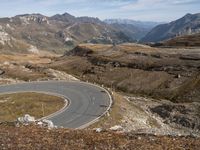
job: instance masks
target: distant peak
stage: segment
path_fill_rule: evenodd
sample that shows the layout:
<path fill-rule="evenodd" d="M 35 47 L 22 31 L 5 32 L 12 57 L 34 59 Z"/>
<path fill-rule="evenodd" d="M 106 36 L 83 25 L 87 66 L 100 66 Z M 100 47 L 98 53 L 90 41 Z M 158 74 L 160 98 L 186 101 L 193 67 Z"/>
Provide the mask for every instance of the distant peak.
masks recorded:
<path fill-rule="evenodd" d="M 187 17 L 192 16 L 192 14 L 190 13 L 188 13 L 184 16 Z"/>
<path fill-rule="evenodd" d="M 183 17 L 186 17 L 197 16 L 197 17 L 200 16 L 200 13 L 193 14 L 189 13 L 188 13 Z"/>
<path fill-rule="evenodd" d="M 191 13 L 187 13 L 186 15 L 193 15 Z"/>
<path fill-rule="evenodd" d="M 66 12 L 61 15 L 65 16 L 72 16 L 72 15 Z"/>

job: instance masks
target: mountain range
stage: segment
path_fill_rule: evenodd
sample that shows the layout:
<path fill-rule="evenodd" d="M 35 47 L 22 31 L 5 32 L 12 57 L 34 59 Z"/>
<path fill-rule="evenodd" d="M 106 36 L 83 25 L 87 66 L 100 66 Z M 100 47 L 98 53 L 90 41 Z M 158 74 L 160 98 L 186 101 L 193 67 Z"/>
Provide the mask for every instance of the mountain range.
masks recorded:
<path fill-rule="evenodd" d="M 0 50 L 6 50 L 8 49 L 17 51 L 18 50 L 22 51 L 27 49 L 31 49 L 37 51 L 37 49 L 43 50 L 47 50 L 57 52 L 62 52 L 72 48 L 76 46 L 77 44 L 85 42 L 102 43 L 118 43 L 129 42 L 130 38 L 125 35 L 124 33 L 101 21 L 97 18 L 85 17 L 75 17 L 67 13 L 60 15 L 59 14 L 49 17 L 39 14 L 29 14 L 19 15 L 14 17 L 8 18 L 0 18 Z"/>
<path fill-rule="evenodd" d="M 200 32 L 200 13 L 196 13 L 198 14 L 187 14 L 183 17 L 175 21 L 169 22 L 171 23 L 163 24 L 159 25 L 152 29 L 145 37 L 141 39 L 141 42 L 158 42 L 170 39 L 175 37 L 189 35 L 195 34 Z"/>
<path fill-rule="evenodd" d="M 143 22 L 124 19 L 109 19 L 102 21 L 100 19 L 91 17 L 76 17 L 66 13 L 63 14 L 57 14 L 51 17 L 45 16 L 41 14 L 28 14 L 18 15 L 14 17 L 8 18 L 0 18 L 0 51 L 7 52 L 11 51 L 18 52 L 28 52 L 28 51 L 37 53 L 41 50 L 46 50 L 57 53 L 62 53 L 68 50 L 72 49 L 81 43 L 86 43 L 117 44 L 131 42 L 137 42 L 139 41 L 144 43 L 151 42 L 158 42 L 179 36 L 189 35 L 194 34 L 200 32 L 200 14 L 188 14 L 181 18 L 175 21 L 165 24 L 157 25 L 160 23 L 152 22 Z"/>

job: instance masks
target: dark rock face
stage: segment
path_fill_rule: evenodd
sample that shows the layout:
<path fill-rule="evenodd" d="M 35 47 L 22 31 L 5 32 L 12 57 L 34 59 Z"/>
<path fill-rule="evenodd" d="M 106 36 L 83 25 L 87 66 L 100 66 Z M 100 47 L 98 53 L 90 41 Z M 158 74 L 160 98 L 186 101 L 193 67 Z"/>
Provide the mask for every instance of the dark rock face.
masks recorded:
<path fill-rule="evenodd" d="M 78 46 L 77 47 L 70 51 L 65 53 L 66 56 L 88 56 L 88 55 L 93 53 L 93 51 L 91 49 L 85 48 L 84 49 Z"/>
<path fill-rule="evenodd" d="M 172 105 L 164 104 L 162 105 L 161 105 L 151 108 L 150 109 L 151 112 L 157 114 L 163 119 L 165 123 L 171 123 L 182 126 L 188 128 L 198 130 L 200 130 L 200 118 L 199 114 L 200 106 L 193 107 L 181 105 Z"/>

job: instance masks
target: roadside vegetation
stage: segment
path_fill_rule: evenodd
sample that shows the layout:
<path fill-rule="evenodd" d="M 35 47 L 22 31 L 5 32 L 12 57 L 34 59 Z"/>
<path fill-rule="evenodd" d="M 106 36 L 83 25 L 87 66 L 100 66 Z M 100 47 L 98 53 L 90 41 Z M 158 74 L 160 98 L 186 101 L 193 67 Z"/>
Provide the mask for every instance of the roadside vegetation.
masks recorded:
<path fill-rule="evenodd" d="M 5 121 L 13 121 L 17 119 L 17 118 L 26 115 L 24 114 L 28 114 L 37 118 L 41 118 L 41 117 L 49 115 L 59 110 L 65 105 L 65 101 L 62 98 L 50 95 L 38 93 L 34 93 L 30 92 L 31 93 L 20 93 L 10 94 L 0 95 L 0 122 Z"/>

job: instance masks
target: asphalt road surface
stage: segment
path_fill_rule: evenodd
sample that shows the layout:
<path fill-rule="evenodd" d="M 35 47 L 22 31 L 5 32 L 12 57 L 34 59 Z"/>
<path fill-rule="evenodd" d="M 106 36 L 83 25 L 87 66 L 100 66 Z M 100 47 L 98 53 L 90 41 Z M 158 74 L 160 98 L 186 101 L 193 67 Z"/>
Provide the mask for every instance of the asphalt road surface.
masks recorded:
<path fill-rule="evenodd" d="M 66 107 L 61 111 L 53 115 L 48 118 L 49 120 L 53 121 L 54 125 L 60 126 L 68 128 L 84 128 L 102 115 L 110 108 L 111 102 L 111 98 L 109 94 L 109 93 L 102 88 L 91 84 L 80 82 L 53 81 L 48 81 L 44 82 L 31 82 L 27 83 L 15 84 L 0 86 L 0 94 L 6 93 L 25 92 L 36 92 L 47 93 L 64 97 L 65 99 L 69 100 L 69 105 Z"/>

